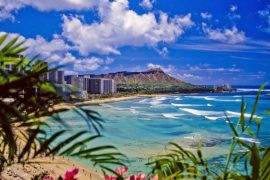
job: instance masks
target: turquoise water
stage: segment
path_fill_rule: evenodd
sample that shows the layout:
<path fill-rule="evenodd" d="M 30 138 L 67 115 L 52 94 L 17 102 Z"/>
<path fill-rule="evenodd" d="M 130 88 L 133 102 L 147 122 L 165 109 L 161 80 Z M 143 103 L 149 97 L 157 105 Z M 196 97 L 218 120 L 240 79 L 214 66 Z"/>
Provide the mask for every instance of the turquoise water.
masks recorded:
<path fill-rule="evenodd" d="M 165 145 L 171 141 L 175 142 L 186 148 L 195 150 L 198 142 L 202 142 L 204 156 L 215 163 L 222 161 L 226 155 L 232 134 L 228 125 L 225 119 L 224 112 L 235 122 L 238 120 L 240 109 L 242 95 L 246 103 L 248 103 L 247 113 L 251 113 L 250 112 L 255 99 L 256 90 L 240 89 L 239 92 L 231 94 L 210 94 L 188 95 L 171 95 L 149 98 L 138 98 L 125 101 L 84 106 L 84 108 L 94 110 L 101 114 L 102 118 L 106 121 L 102 133 L 105 137 L 97 141 L 97 144 L 112 144 L 129 157 L 128 165 L 131 173 L 140 172 L 147 172 L 147 168 L 144 164 L 147 162 L 149 157 L 159 154 L 165 151 Z M 265 90 L 259 103 L 256 115 L 262 117 L 262 126 L 259 138 L 258 143 L 266 144 L 270 144 L 270 133 L 269 129 L 270 125 L 269 118 L 263 111 L 269 108 L 270 97 L 269 99 L 270 90 Z M 84 121 L 73 112 L 71 111 L 62 114 L 62 117 L 71 124 L 73 129 L 80 130 L 87 127 Z M 247 139 L 247 141 L 252 141 L 252 139 Z"/>

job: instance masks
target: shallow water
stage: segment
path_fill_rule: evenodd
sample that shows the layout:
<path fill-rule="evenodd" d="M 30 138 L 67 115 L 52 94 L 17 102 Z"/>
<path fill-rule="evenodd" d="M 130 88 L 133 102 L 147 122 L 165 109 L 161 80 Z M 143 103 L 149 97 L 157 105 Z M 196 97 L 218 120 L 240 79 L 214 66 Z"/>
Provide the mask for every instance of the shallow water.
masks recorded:
<path fill-rule="evenodd" d="M 138 98 L 125 101 L 95 105 L 83 106 L 85 108 L 97 111 L 106 122 L 102 133 L 105 137 L 99 140 L 97 144 L 112 144 L 129 157 L 129 164 L 130 172 L 147 172 L 147 168 L 144 164 L 147 162 L 149 157 L 159 154 L 165 151 L 165 146 L 168 142 L 172 141 L 192 150 L 196 148 L 198 142 L 202 143 L 204 156 L 211 161 L 219 163 L 225 157 L 232 134 L 225 118 L 225 112 L 234 123 L 238 120 L 240 109 L 242 95 L 248 105 L 246 117 L 250 117 L 250 112 L 255 99 L 256 90 L 251 92 L 246 90 L 230 94 L 211 94 L 189 95 L 173 95 L 151 98 Z M 265 115 L 263 111 L 269 108 L 269 92 L 267 89 L 263 94 L 258 106 L 256 115 L 262 118 L 262 126 L 259 138 L 259 143 L 266 144 L 270 144 L 270 133 L 269 129 L 270 125 L 269 118 Z M 62 117 L 71 124 L 74 129 L 80 130 L 86 127 L 85 122 L 71 111 L 62 114 Z M 253 139 L 243 139 L 249 141 Z"/>

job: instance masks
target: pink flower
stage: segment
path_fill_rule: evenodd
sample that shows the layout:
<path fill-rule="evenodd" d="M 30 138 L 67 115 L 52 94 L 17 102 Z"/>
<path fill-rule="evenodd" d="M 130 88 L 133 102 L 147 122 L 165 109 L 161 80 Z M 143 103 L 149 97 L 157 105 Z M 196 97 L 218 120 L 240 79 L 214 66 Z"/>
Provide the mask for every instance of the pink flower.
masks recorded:
<path fill-rule="evenodd" d="M 106 175 L 105 178 L 105 180 L 116 180 L 117 178 L 111 175 Z"/>
<path fill-rule="evenodd" d="M 136 174 L 138 175 L 133 175 L 127 178 L 126 180 L 145 180 L 146 179 L 146 175 L 144 174 Z"/>
<path fill-rule="evenodd" d="M 65 173 L 64 180 L 76 180 L 78 179 L 74 177 L 78 174 L 79 170 L 78 168 L 75 168 L 70 171 L 68 171 Z"/>
<path fill-rule="evenodd" d="M 116 167 L 115 172 L 118 174 L 122 176 L 123 175 L 128 172 L 128 168 L 126 167 L 120 169 Z"/>

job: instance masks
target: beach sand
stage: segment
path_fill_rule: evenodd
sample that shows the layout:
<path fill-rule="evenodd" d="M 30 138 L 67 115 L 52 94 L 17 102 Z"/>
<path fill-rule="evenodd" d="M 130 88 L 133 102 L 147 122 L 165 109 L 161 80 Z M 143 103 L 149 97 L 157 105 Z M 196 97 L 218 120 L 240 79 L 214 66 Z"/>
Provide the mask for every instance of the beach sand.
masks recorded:
<path fill-rule="evenodd" d="M 46 171 L 48 172 L 50 176 L 57 180 L 59 176 L 65 177 L 64 176 L 65 172 L 71 170 L 75 167 L 79 168 L 79 172 L 76 176 L 77 179 L 82 180 L 100 180 L 104 179 L 102 175 L 98 174 L 95 170 L 92 170 L 83 166 L 80 164 L 76 163 L 76 162 L 65 157 L 63 157 L 57 156 L 52 159 L 51 157 L 37 158 L 29 162 L 32 162 L 24 165 L 20 164 L 13 164 L 12 166 L 6 167 L 2 173 L 1 172 L 0 179 L 3 180 L 31 180 L 32 177 Z"/>
<path fill-rule="evenodd" d="M 147 98 L 156 97 L 165 96 L 168 94 L 138 94 L 134 95 L 124 96 L 118 97 L 104 98 L 100 98 L 96 99 L 88 100 L 80 102 L 77 102 L 73 104 L 75 105 L 80 105 L 95 104 L 106 103 L 110 102 L 114 102 L 123 101 L 136 98 Z"/>
<path fill-rule="evenodd" d="M 59 175 L 63 177 L 66 171 L 70 171 L 75 167 L 79 168 L 79 172 L 76 177 L 80 180 L 101 180 L 105 178 L 102 175 L 96 172 L 96 171 L 84 166 L 73 160 L 71 160 L 66 157 L 55 156 L 54 158 L 50 157 L 36 158 L 30 161 L 32 163 L 28 163 L 23 166 L 23 164 L 14 164 L 10 166 L 5 168 L 2 172 L 0 176 L 0 180 L 12 180 L 16 179 L 21 180 L 31 180 L 32 177 L 46 171 L 55 179 L 58 179 Z M 96 104 L 112 102 L 123 101 L 136 98 L 147 98 L 165 96 L 164 94 L 150 94 L 152 95 L 144 94 L 135 94 L 137 95 L 124 96 L 120 97 L 104 98 L 89 100 L 81 102 L 73 103 L 74 104 L 68 103 L 62 103 L 58 104 L 53 107 L 55 110 L 64 108 L 71 109 L 78 105 Z M 43 117 L 42 120 L 46 120 L 46 117 Z"/>

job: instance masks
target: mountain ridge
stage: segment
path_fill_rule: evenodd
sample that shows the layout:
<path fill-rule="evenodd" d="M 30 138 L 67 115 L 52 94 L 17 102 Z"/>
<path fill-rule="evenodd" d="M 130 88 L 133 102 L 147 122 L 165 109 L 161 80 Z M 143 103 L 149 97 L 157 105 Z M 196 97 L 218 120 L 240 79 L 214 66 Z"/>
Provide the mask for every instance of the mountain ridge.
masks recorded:
<path fill-rule="evenodd" d="M 183 81 L 171 76 L 166 73 L 160 68 L 153 68 L 146 71 L 135 72 L 123 71 L 105 74 L 95 75 L 91 75 L 91 77 L 99 78 L 103 78 L 114 79 L 118 86 L 119 85 L 132 85 L 137 84 L 135 85 L 155 84 L 169 85 L 176 86 L 196 86 L 189 83 Z"/>

